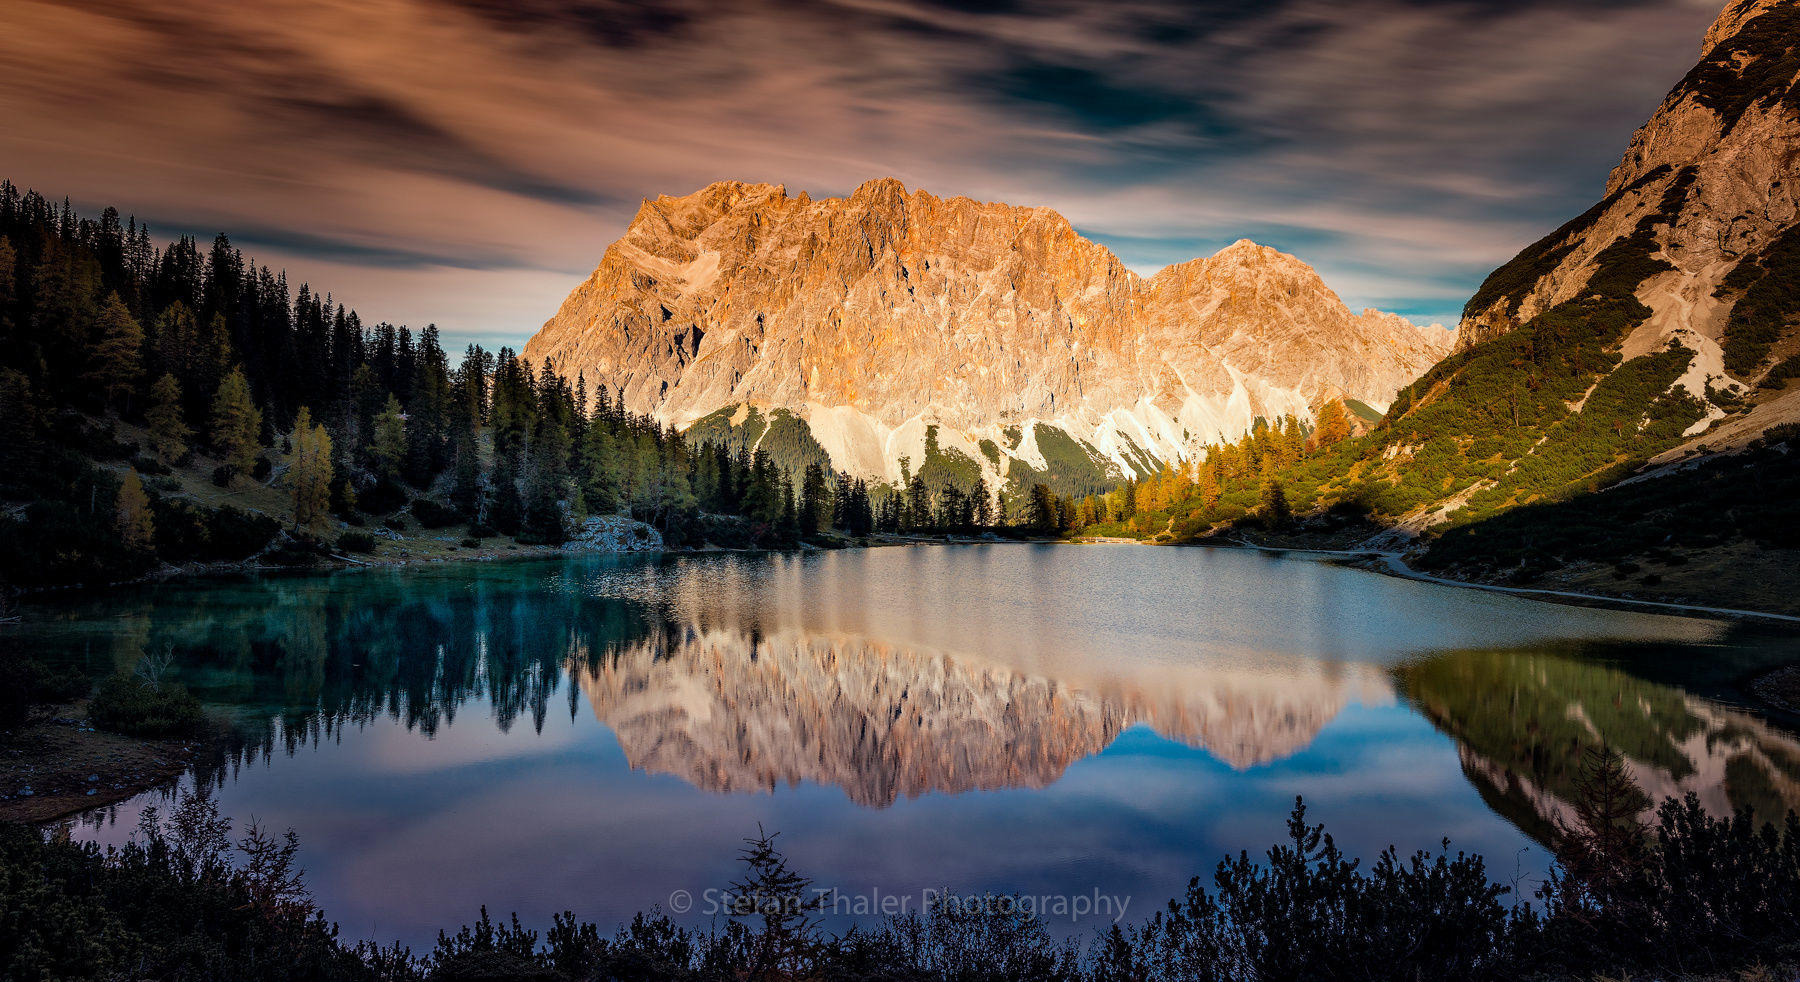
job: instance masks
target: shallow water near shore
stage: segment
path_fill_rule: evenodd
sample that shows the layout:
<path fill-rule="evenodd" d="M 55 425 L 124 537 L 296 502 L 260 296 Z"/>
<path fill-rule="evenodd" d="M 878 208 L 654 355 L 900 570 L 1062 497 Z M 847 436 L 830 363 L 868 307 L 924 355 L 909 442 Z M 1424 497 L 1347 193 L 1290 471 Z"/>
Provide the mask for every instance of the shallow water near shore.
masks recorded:
<path fill-rule="evenodd" d="M 1226 855 L 1276 842 L 1297 795 L 1352 856 L 1440 847 L 1483 853 L 1494 880 L 1529 891 L 1548 863 L 1543 841 L 1570 801 L 1582 746 L 1603 741 L 1626 752 L 1634 777 L 1652 797 L 1695 791 L 1711 811 L 1800 807 L 1800 739 L 1741 703 L 1744 680 L 1800 657 L 1800 633 L 1713 620 L 1567 606 L 1395 578 L 1300 558 L 1231 550 L 992 544 L 807 553 L 564 558 L 169 583 L 31 605 L 16 639 L 99 673 L 168 651 L 175 676 L 238 726 L 238 747 L 227 766 L 187 777 L 213 786 L 224 815 L 297 831 L 313 895 L 346 936 L 421 945 L 488 908 L 539 927 L 565 908 L 606 928 L 656 904 L 702 926 L 731 878 L 742 837 L 775 830 L 793 866 L 839 892 L 838 925 L 888 898 L 916 909 L 937 889 L 1088 899 L 1086 916 L 1052 916 L 1053 930 L 1078 933 L 1147 916 Z M 82 817 L 74 835 L 118 843 L 160 791 Z"/>

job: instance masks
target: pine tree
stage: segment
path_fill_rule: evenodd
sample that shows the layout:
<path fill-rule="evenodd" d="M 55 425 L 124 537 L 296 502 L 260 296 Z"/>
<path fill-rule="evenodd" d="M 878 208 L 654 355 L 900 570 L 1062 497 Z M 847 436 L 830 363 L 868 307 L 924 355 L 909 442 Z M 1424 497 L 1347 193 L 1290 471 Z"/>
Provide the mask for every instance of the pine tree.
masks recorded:
<path fill-rule="evenodd" d="M 517 471 L 510 459 L 503 457 L 497 461 L 492 474 L 493 491 L 487 519 L 493 528 L 506 535 L 518 535 L 522 527 L 524 515 L 524 505 L 518 489 Z"/>
<path fill-rule="evenodd" d="M 1056 532 L 1060 521 L 1060 507 L 1055 495 L 1046 484 L 1038 483 L 1031 488 L 1028 521 L 1033 528 L 1042 533 Z"/>
<path fill-rule="evenodd" d="M 254 466 L 260 438 L 262 415 L 252 398 L 249 386 L 241 369 L 234 368 L 220 384 L 212 409 L 212 444 L 232 475 L 248 474 Z"/>
<path fill-rule="evenodd" d="M 991 528 L 995 523 L 992 496 L 985 478 L 980 478 L 975 493 L 974 524 L 981 529 Z"/>
<path fill-rule="evenodd" d="M 478 445 L 473 431 L 459 428 L 454 435 L 452 454 L 453 477 L 450 498 L 457 511 L 470 521 L 479 520 L 481 507 L 481 470 Z"/>
<path fill-rule="evenodd" d="M 382 410 L 373 420 L 370 449 L 372 466 L 378 480 L 384 483 L 397 481 L 405 459 L 408 435 L 406 423 L 398 398 L 390 393 Z"/>
<path fill-rule="evenodd" d="M 100 309 L 98 325 L 99 339 L 94 351 L 89 377 L 100 389 L 109 404 L 120 406 L 129 411 L 130 399 L 143 375 L 142 352 L 145 332 L 115 291 L 110 294 Z"/>
<path fill-rule="evenodd" d="M 781 501 L 781 509 L 777 527 L 777 537 L 784 542 L 792 542 L 797 540 L 800 534 L 795 490 L 788 474 L 783 472 L 780 478 L 778 491 Z"/>
<path fill-rule="evenodd" d="M 543 440 L 534 445 L 527 475 L 522 529 L 519 534 L 521 541 L 548 544 L 560 544 L 568 538 L 562 508 L 563 471 L 560 460 L 560 444 L 552 440 Z"/>
<path fill-rule="evenodd" d="M 774 847 L 775 836 L 764 833 L 759 824 L 757 836 L 745 839 L 747 846 L 738 856 L 745 869 L 742 878 L 730 886 L 731 905 L 728 914 L 735 920 L 759 920 L 761 929 L 749 938 L 751 959 L 746 977 L 754 980 L 804 978 L 806 967 L 817 941 L 817 914 L 825 906 L 826 894 L 812 888 L 812 880 L 789 869 L 785 857 Z"/>
<path fill-rule="evenodd" d="M 620 503 L 621 472 L 618 451 L 611 422 L 605 416 L 604 389 L 594 418 L 589 423 L 579 450 L 579 470 L 583 498 L 590 512 L 606 514 L 616 512 Z"/>
<path fill-rule="evenodd" d="M 220 384 L 235 364 L 228 325 L 223 313 L 214 313 L 198 340 L 199 347 L 193 359 L 196 386 L 202 391 L 212 390 Z"/>
<path fill-rule="evenodd" d="M 1314 438 L 1315 446 L 1323 447 L 1332 445 L 1345 439 L 1351 435 L 1351 426 L 1343 401 L 1334 398 L 1321 407 L 1316 423 Z"/>
<path fill-rule="evenodd" d="M 1577 778 L 1573 822 L 1557 819 L 1557 857 L 1563 868 L 1561 889 L 1590 897 L 1603 905 L 1623 900 L 1619 895 L 1646 858 L 1647 828 L 1641 817 L 1653 803 L 1632 779 L 1621 751 L 1603 745 L 1583 747 L 1580 773 Z"/>
<path fill-rule="evenodd" d="M 17 258 L 17 254 L 8 237 L 0 235 L 0 330 L 10 331 L 10 310 L 14 296 Z"/>
<path fill-rule="evenodd" d="M 182 383 L 184 391 L 191 393 L 199 400 L 204 400 L 204 393 L 213 389 L 196 383 L 195 369 L 198 334 L 192 311 L 182 303 L 176 302 L 165 308 L 151 326 L 149 347 L 153 356 L 153 371 L 172 374 Z M 205 406 L 203 401 L 195 409 Z"/>
<path fill-rule="evenodd" d="M 295 527 L 308 527 L 325 518 L 328 513 L 334 473 L 331 438 L 323 426 L 313 422 L 308 408 L 303 406 L 298 412 L 292 437 L 293 450 L 289 476 L 292 483 Z"/>
<path fill-rule="evenodd" d="M 902 521 L 905 528 L 910 530 L 926 528 L 932 521 L 930 492 L 922 478 L 913 474 L 908 484 L 906 496 L 906 509 Z"/>
<path fill-rule="evenodd" d="M 120 485 L 115 504 L 115 528 L 124 546 L 132 552 L 148 552 L 153 546 L 154 530 L 149 501 L 136 469 L 129 469 Z"/>
<path fill-rule="evenodd" d="M 801 492 L 801 503 L 799 519 L 801 536 L 816 536 L 829 530 L 832 516 L 831 495 L 823 466 L 816 461 L 809 464 L 805 470 Z"/>
<path fill-rule="evenodd" d="M 187 454 L 189 441 L 193 434 L 185 421 L 180 385 L 173 375 L 165 373 L 152 385 L 149 409 L 146 416 L 152 450 L 157 459 L 166 464 L 174 464 Z"/>
<path fill-rule="evenodd" d="M 1291 518 L 1291 507 L 1288 501 L 1285 488 L 1271 465 L 1267 470 L 1261 486 L 1261 505 L 1260 514 L 1265 524 L 1271 527 L 1285 526 Z"/>

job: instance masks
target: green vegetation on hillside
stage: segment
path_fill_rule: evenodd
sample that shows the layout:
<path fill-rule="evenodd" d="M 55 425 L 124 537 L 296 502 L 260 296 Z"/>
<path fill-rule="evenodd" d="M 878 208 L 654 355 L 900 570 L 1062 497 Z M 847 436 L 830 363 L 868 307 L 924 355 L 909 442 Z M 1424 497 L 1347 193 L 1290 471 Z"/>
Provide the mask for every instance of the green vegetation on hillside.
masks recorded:
<path fill-rule="evenodd" d="M 1046 465 L 1045 469 L 1039 470 L 1015 460 L 1008 477 L 1017 488 L 1028 488 L 1040 482 L 1060 496 L 1079 496 L 1103 492 L 1117 485 L 1118 478 L 1107 459 L 1093 447 L 1072 437 L 1061 428 L 1043 423 L 1035 423 L 1032 436 Z"/>
<path fill-rule="evenodd" d="M 1451 501 L 1459 506 L 1452 521 L 1469 522 L 1528 503 L 1562 498 L 1614 482 L 1635 466 L 1679 442 L 1681 433 L 1704 414 L 1700 400 L 1670 387 L 1692 361 L 1692 352 L 1676 346 L 1621 364 L 1620 344 L 1651 312 L 1633 295 L 1642 280 L 1672 267 L 1656 255 L 1655 229 L 1673 220 L 1692 182 L 1692 170 L 1682 170 L 1664 188 L 1657 210 L 1596 256 L 1596 268 L 1584 292 L 1535 316 L 1521 326 L 1445 359 L 1399 393 L 1382 422 L 1362 437 L 1300 440 L 1260 440 L 1254 433 L 1233 447 L 1211 448 L 1202 462 L 1167 469 L 1155 479 L 1143 481 L 1129 509 L 1096 508 L 1090 532 L 1182 541 L 1207 534 L 1222 524 L 1252 520 L 1282 525 L 1289 515 L 1325 508 L 1392 519 Z"/>
<path fill-rule="evenodd" d="M 946 449 L 940 447 L 938 437 L 939 427 L 933 424 L 926 427 L 924 460 L 916 475 L 931 489 L 954 487 L 965 493 L 977 490 L 985 491 L 980 465 L 954 447 Z"/>
<path fill-rule="evenodd" d="M 1800 501 L 1800 438 L 1793 427 L 1772 429 L 1761 444 L 1749 450 L 1589 494 L 1530 505 L 1446 530 L 1419 562 L 1427 569 L 1478 575 L 1506 572 L 1523 581 L 1579 561 L 1617 565 L 1626 576 L 1637 572 L 1639 564 L 1650 560 L 1675 561 L 1672 551 L 1702 549 L 1739 539 L 1767 549 L 1800 549 L 1800 526 L 1794 522 L 1794 501 Z"/>
<path fill-rule="evenodd" d="M 1786 4 L 1776 4 L 1747 22 L 1734 36 L 1723 41 L 1705 56 L 1674 89 L 1671 98 L 1690 95 L 1721 116 L 1723 132 L 1729 132 L 1752 106 L 1775 103 L 1785 106 L 1789 114 L 1800 114 L 1800 83 L 1789 84 L 1800 70 L 1800 8 Z"/>
<path fill-rule="evenodd" d="M 1540 279 L 1554 270 L 1574 250 L 1576 238 L 1590 230 L 1625 194 L 1636 192 L 1648 183 L 1669 173 L 1670 167 L 1659 165 L 1628 186 L 1607 196 L 1588 210 L 1527 247 L 1488 276 L 1462 310 L 1465 317 L 1477 316 L 1503 297 L 1508 301 L 1505 312 L 1508 317 L 1515 316 L 1523 300 Z"/>
<path fill-rule="evenodd" d="M 1743 258 L 1727 277 L 1721 293 L 1740 293 L 1725 327 L 1724 368 L 1734 376 L 1751 380 L 1767 358 L 1771 348 L 1800 318 L 1800 224 L 1785 231 L 1758 254 Z M 1767 379 L 1774 388 L 1791 376 L 1783 365 Z"/>

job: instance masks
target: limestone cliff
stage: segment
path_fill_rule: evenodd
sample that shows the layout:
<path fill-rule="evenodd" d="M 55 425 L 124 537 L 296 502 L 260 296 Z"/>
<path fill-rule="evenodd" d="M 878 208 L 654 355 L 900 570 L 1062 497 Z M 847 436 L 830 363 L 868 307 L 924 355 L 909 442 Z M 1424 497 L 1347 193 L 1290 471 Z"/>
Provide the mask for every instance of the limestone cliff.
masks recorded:
<path fill-rule="evenodd" d="M 1585 294 L 1607 248 L 1633 235 L 1643 225 L 1652 230 L 1657 258 L 1673 267 L 1646 278 L 1635 292 L 1654 314 L 1624 342 L 1626 359 L 1676 343 L 1696 353 L 1683 384 L 1693 395 L 1711 400 L 1707 422 L 1719 420 L 1743 398 L 1758 403 L 1778 401 L 1779 384 L 1755 389 L 1770 373 L 1796 346 L 1790 316 L 1767 328 L 1771 344 L 1749 338 L 1761 329 L 1745 323 L 1756 313 L 1740 302 L 1758 277 L 1756 265 L 1795 240 L 1800 211 L 1800 4 L 1793 0 L 1736 0 L 1727 5 L 1703 41 L 1701 61 L 1674 87 L 1651 118 L 1637 132 L 1606 184 L 1604 198 L 1593 208 L 1529 248 L 1493 274 L 1467 306 L 1459 332 L 1459 349 L 1466 349 L 1514 329 L 1544 311 Z M 1773 408 L 1755 413 L 1773 423 L 1800 414 Z"/>
<path fill-rule="evenodd" d="M 1055 466 L 1037 437 L 1060 430 L 1087 456 L 1121 476 L 1240 434 L 1258 417 L 1302 416 L 1332 397 L 1358 400 L 1377 408 L 1448 350 L 1450 334 L 1372 311 L 1354 315 L 1304 262 L 1246 241 L 1143 279 L 1052 210 L 940 197 L 886 179 L 867 182 L 845 199 L 790 195 L 780 186 L 723 181 L 686 196 L 647 200 L 596 269 L 524 348 L 524 355 L 622 395 L 627 407 L 681 427 L 740 414 L 740 407 L 785 411 L 802 420 L 837 468 L 895 480 L 906 457 L 915 469 L 925 461 L 927 438 L 1003 481 L 1016 460 L 1038 470 Z"/>

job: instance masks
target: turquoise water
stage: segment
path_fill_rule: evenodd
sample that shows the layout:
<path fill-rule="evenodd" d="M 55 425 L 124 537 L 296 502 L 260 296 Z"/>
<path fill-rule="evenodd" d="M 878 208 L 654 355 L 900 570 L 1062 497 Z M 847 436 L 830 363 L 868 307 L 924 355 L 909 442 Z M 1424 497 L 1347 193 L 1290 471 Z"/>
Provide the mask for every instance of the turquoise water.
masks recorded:
<path fill-rule="evenodd" d="M 1800 655 L 1794 635 L 1705 620 L 1571 607 L 1408 581 L 1296 558 L 1227 550 L 1009 545 L 896 548 L 801 555 L 729 554 L 472 563 L 169 584 L 33 606 L 16 639 L 103 673 L 167 651 L 177 677 L 238 725 L 239 744 L 228 765 L 199 774 L 228 816 L 297 831 L 313 895 L 348 936 L 428 945 L 439 927 L 473 920 L 481 903 L 539 925 L 562 909 L 609 926 L 655 904 L 706 924 L 710 894 L 730 882 L 739 841 L 759 826 L 775 832 L 794 866 L 840 892 L 839 922 L 879 895 L 918 905 L 931 889 L 1105 899 L 1132 920 L 1146 916 L 1225 855 L 1275 842 L 1297 794 L 1353 855 L 1439 846 L 1484 853 L 1496 880 L 1529 890 L 1548 860 L 1541 843 L 1567 801 L 1582 745 L 1602 740 L 1626 750 L 1636 779 L 1653 795 L 1696 791 L 1712 810 L 1800 805 L 1800 740 L 1733 703 L 1733 680 Z M 74 834 L 109 842 L 124 840 L 157 791 L 82 818 Z M 1053 918 L 1060 931 L 1103 928 L 1110 915 Z"/>

